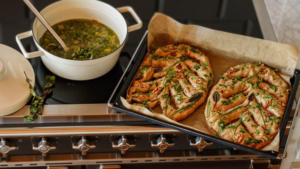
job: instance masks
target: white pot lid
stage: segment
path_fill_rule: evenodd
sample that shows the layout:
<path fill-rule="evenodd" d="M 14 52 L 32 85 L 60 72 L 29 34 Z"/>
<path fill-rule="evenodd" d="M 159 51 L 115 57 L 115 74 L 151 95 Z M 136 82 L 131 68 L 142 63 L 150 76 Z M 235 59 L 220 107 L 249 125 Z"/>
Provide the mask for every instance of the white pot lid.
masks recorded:
<path fill-rule="evenodd" d="M 14 49 L 4 45 L 0 44 L 0 116 L 8 115 L 15 112 L 21 108 L 29 101 L 30 97 L 30 93 L 29 86 L 26 80 L 24 72 L 25 71 L 28 77 L 32 80 L 31 83 L 34 87 L 35 79 L 34 72 L 31 65 L 27 59 L 20 53 Z"/>

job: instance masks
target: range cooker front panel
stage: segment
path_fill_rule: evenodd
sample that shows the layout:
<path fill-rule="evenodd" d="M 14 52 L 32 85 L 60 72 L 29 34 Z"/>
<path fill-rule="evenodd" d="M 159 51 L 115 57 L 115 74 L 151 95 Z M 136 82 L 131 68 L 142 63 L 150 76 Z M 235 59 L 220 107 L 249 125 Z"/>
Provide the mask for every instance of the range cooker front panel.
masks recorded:
<path fill-rule="evenodd" d="M 119 153 L 124 156 L 127 152 L 139 152 L 143 151 L 164 153 L 166 151 L 173 151 L 192 150 L 202 152 L 203 148 L 210 149 L 210 147 L 213 143 L 207 142 L 200 138 L 176 131 L 176 130 L 165 128 L 135 126 L 129 127 L 130 126 L 109 127 L 90 126 L 86 127 L 63 127 L 35 128 L 27 130 L 17 129 L 12 130 L 4 129 L 1 134 L 0 151 L 3 160 L 9 161 L 10 156 L 21 155 L 41 155 L 42 158 L 52 154 L 76 154 L 84 156 L 90 153 Z M 213 149 L 224 149 L 229 147 L 215 144 Z"/>
<path fill-rule="evenodd" d="M 207 142 L 201 138 L 182 133 L 172 129 L 159 127 L 131 126 L 76 126 L 68 127 L 20 128 L 4 128 L 0 132 L 1 141 L 0 146 L 1 159 L 0 168 L 12 167 L 53 166 L 66 166 L 87 165 L 98 166 L 104 164 L 108 165 L 155 163 L 171 163 L 194 162 L 201 161 L 205 162 L 210 161 L 245 161 L 249 162 L 252 160 L 267 160 L 266 158 L 230 148 L 223 145 Z"/>

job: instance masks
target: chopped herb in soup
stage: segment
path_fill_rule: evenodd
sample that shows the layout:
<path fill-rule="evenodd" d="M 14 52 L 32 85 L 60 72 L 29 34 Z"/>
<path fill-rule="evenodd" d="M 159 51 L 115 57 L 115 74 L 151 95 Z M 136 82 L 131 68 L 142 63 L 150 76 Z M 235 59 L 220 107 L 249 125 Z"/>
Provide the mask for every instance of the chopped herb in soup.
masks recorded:
<path fill-rule="evenodd" d="M 75 19 L 61 22 L 53 26 L 52 27 L 65 43 L 69 49 L 66 53 L 56 39 L 52 35 L 49 31 L 46 31 L 44 35 L 40 39 L 40 45 L 46 50 L 52 54 L 61 57 L 74 60 L 86 60 L 99 58 L 111 53 L 115 50 L 120 46 L 120 42 L 118 37 L 114 31 L 107 26 L 94 20 L 85 20 Z"/>

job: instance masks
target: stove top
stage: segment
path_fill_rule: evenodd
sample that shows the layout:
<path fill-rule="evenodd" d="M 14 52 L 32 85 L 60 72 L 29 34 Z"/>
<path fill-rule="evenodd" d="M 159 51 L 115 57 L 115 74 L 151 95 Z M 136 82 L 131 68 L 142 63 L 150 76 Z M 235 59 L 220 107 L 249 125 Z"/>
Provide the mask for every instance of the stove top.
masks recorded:
<path fill-rule="evenodd" d="M 41 95 L 43 91 L 45 80 L 46 75 L 54 75 L 56 76 L 56 80 L 52 95 L 50 95 L 46 101 L 46 104 L 50 105 L 53 104 L 82 104 L 103 103 L 107 103 L 110 96 L 124 71 L 126 65 L 127 65 L 130 58 L 129 54 L 125 53 L 121 53 L 120 58 L 117 63 L 112 70 L 103 76 L 92 80 L 84 81 L 76 81 L 65 79 L 54 74 L 46 68 L 40 58 L 30 60 L 35 72 L 36 76 L 36 80 L 35 87 L 38 94 Z"/>
<path fill-rule="evenodd" d="M 43 110 L 43 114 L 39 118 L 39 119 L 33 122 L 24 122 L 23 117 L 29 114 L 31 101 L 28 102 L 26 106 L 19 110 L 15 113 L 5 117 L 0 117 L 0 126 L 7 127 L 13 127 L 28 126 L 32 127 L 37 126 L 46 126 L 65 125 L 69 126 L 74 125 L 91 125 L 95 124 L 102 125 L 150 125 L 155 126 L 141 119 L 136 118 L 126 114 L 119 113 L 111 109 L 107 104 L 109 99 L 127 66 L 131 57 L 127 52 L 122 52 L 116 64 L 113 69 L 103 76 L 96 79 L 85 81 L 75 81 L 66 79 L 56 76 L 56 80 L 53 91 L 47 98 Z M 35 58 L 29 60 L 35 72 L 36 79 L 35 88 L 38 94 L 41 95 L 43 91 L 46 75 L 55 75 L 47 69 L 40 58 Z"/>

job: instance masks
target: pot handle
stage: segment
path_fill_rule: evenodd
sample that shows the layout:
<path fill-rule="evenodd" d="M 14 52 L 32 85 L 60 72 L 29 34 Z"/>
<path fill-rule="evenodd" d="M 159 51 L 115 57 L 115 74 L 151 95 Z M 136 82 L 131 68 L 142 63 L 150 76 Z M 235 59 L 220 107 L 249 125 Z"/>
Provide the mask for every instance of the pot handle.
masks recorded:
<path fill-rule="evenodd" d="M 31 36 L 32 36 L 32 31 L 27 31 L 29 32 L 25 32 L 17 35 L 16 37 L 16 41 L 24 56 L 29 59 L 32 58 L 38 57 L 44 55 L 43 51 L 39 51 L 28 53 L 25 49 L 21 41 L 21 39 L 27 38 Z"/>
<path fill-rule="evenodd" d="M 129 12 L 135 20 L 138 23 L 134 25 L 128 27 L 128 32 L 131 32 L 137 30 L 141 28 L 143 24 L 141 20 L 132 7 L 128 6 L 123 7 L 117 8 L 117 9 L 120 13 Z"/>

